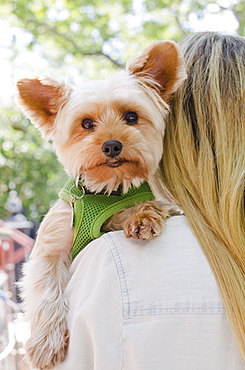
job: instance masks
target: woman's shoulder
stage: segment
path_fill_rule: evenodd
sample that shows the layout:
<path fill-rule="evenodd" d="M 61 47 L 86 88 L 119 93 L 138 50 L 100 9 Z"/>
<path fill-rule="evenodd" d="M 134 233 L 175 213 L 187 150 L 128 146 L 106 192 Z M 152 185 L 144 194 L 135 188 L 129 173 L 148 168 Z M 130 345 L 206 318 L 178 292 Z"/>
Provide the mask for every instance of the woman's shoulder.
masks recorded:
<path fill-rule="evenodd" d="M 80 323 L 82 317 L 97 327 L 106 322 L 103 332 L 103 339 L 106 333 L 110 336 L 113 331 L 118 348 L 112 353 L 118 353 L 121 361 L 123 357 L 122 352 L 126 354 L 124 368 L 133 368 L 132 364 L 137 363 L 141 369 L 160 368 L 164 357 L 164 369 L 187 369 L 194 360 L 197 369 L 243 369 L 241 362 L 228 322 L 216 283 L 208 263 L 184 216 L 177 216 L 167 220 L 166 227 L 161 236 L 149 242 L 125 238 L 123 231 L 111 232 L 106 234 L 90 243 L 75 259 L 72 266 L 72 276 L 66 291 L 68 298 L 72 303 L 69 317 L 77 316 L 76 310 L 79 306 Z M 112 329 L 107 329 L 109 322 Z M 150 358 L 146 353 L 151 353 Z M 175 355 L 181 353 L 180 357 Z"/>
<path fill-rule="evenodd" d="M 224 307 L 217 286 L 216 282 L 209 265 L 185 217 L 183 216 L 175 216 L 166 221 L 166 227 L 161 236 L 148 242 L 134 239 L 126 239 L 123 232 L 114 232 L 107 234 L 103 237 L 107 245 L 110 249 L 116 268 L 117 274 L 120 281 L 123 292 L 124 302 L 127 307 L 128 314 L 149 314 L 154 306 L 155 312 L 162 313 L 178 313 L 219 312 L 224 312 Z"/>
<path fill-rule="evenodd" d="M 125 237 L 123 231 L 109 232 L 89 244 L 79 255 L 73 263 L 72 271 L 77 271 L 77 265 L 82 264 L 79 270 L 86 268 L 87 274 L 91 279 L 106 278 L 119 282 L 124 304 L 129 315 L 138 312 L 148 313 L 154 307 L 160 312 L 196 312 L 207 311 L 223 312 L 224 309 L 215 280 L 209 265 L 187 221 L 185 216 L 175 216 L 167 220 L 165 229 L 162 235 L 150 241 L 143 241 Z"/>

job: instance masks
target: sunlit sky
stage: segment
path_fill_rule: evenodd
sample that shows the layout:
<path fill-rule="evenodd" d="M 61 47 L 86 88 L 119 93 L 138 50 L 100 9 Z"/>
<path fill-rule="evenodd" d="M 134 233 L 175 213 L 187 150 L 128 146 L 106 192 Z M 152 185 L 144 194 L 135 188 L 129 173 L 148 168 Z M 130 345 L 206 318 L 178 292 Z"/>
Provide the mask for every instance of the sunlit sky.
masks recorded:
<path fill-rule="evenodd" d="M 30 41 L 30 34 L 15 27 L 10 27 L 7 20 L 0 19 L 0 33 L 2 36 L 0 42 L 1 68 L 0 69 L 0 104 L 7 104 L 14 96 L 14 82 L 16 79 L 35 72 L 42 73 L 42 71 L 48 68 L 48 62 L 42 58 L 37 46 L 35 51 L 27 51 L 25 47 Z M 234 34 L 238 25 L 234 16 L 230 11 L 226 11 L 221 14 L 217 14 L 218 6 L 214 4 L 210 4 L 207 8 L 207 13 L 203 20 L 200 21 L 194 13 L 190 15 L 189 22 L 191 25 L 193 31 L 217 31 Z M 15 44 L 20 51 L 16 57 L 14 63 L 11 63 L 11 54 L 9 47 L 12 41 L 13 35 L 16 37 Z M 222 1 L 226 2 L 229 0 L 224 0 Z"/>

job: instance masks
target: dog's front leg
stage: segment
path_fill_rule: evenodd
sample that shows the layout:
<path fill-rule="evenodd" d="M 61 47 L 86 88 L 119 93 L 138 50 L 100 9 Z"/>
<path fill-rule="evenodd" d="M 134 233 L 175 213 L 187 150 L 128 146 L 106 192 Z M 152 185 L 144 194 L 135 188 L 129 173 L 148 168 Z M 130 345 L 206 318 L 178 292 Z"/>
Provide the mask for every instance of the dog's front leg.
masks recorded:
<path fill-rule="evenodd" d="M 159 201 L 154 200 L 140 203 L 128 208 L 124 209 L 120 211 L 115 214 L 105 222 L 101 231 L 119 230 L 123 229 L 127 238 L 132 237 L 138 239 L 149 240 L 159 236 L 163 230 L 165 225 L 165 220 L 172 215 L 180 214 L 180 209 L 176 206 Z"/>
<path fill-rule="evenodd" d="M 26 353 L 26 360 L 30 363 L 32 367 L 40 369 L 49 369 L 54 367 L 58 363 L 63 361 L 68 343 L 66 317 L 68 308 L 63 293 L 69 279 L 68 270 L 70 263 L 70 255 L 73 236 L 73 231 L 70 227 L 71 217 L 71 210 L 69 204 L 60 199 L 50 210 L 41 224 L 35 245 L 29 260 L 24 266 L 23 271 L 24 275 L 20 284 L 21 293 L 24 303 L 24 309 L 26 313 L 26 319 L 30 321 L 31 329 L 31 335 L 27 342 L 25 347 Z"/>

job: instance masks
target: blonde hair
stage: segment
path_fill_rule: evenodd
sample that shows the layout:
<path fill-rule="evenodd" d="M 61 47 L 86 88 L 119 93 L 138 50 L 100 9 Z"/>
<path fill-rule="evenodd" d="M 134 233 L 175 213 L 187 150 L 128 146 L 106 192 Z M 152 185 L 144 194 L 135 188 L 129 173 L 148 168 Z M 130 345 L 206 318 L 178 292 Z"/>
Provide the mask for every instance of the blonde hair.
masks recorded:
<path fill-rule="evenodd" d="M 180 204 L 211 266 L 217 281 L 233 330 L 238 342 L 242 356 L 245 362 L 245 207 L 244 203 L 245 193 L 245 39 L 241 37 L 227 36 L 214 33 L 199 33 L 188 36 L 180 44 L 180 49 L 183 53 L 187 68 L 188 78 L 174 95 L 171 107 L 171 113 L 168 119 L 164 141 L 164 151 L 159 174 L 163 182 Z"/>

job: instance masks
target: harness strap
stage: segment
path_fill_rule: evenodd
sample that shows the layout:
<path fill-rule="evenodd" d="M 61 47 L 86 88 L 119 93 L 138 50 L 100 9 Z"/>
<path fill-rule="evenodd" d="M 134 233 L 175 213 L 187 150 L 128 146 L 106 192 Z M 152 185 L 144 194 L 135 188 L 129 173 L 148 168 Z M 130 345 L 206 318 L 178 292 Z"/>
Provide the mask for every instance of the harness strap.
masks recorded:
<path fill-rule="evenodd" d="M 119 190 L 109 195 L 107 194 L 95 194 L 87 192 L 84 193 L 83 182 L 79 181 L 78 186 L 74 187 L 75 183 L 75 179 L 69 179 L 62 190 L 58 193 L 60 198 L 70 203 L 73 202 L 74 210 L 73 227 L 74 225 L 74 238 L 72 248 L 72 259 L 74 259 L 81 250 L 90 242 L 103 234 L 101 228 L 105 221 L 114 214 L 123 209 L 148 200 L 154 200 L 155 198 L 147 182 L 143 182 L 139 188 L 131 187 L 125 195 Z M 72 186 L 72 196 L 70 190 Z"/>

